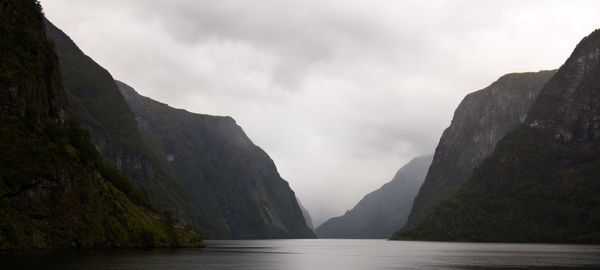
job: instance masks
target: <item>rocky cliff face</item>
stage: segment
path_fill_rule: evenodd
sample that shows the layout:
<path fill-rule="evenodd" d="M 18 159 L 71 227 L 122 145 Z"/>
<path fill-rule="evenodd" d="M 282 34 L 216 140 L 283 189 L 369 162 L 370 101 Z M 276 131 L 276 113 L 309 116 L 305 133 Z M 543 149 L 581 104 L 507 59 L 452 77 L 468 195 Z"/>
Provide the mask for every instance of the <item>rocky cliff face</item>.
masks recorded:
<path fill-rule="evenodd" d="M 579 44 L 566 62 L 544 87 L 532 107 L 526 120 L 502 139 L 493 152 L 473 173 L 459 191 L 414 225 L 399 233 L 396 238 L 445 240 L 528 242 L 571 242 L 600 243 L 600 137 L 600 31 L 596 30 Z"/>
<path fill-rule="evenodd" d="M 62 81 L 59 76 L 57 60 L 52 50 L 52 46 L 46 39 L 43 29 L 43 25 L 40 25 L 39 14 L 31 9 L 38 9 L 33 3 L 13 1 L 3 1 L 0 6 L 2 14 L 0 21 L 0 30 L 2 34 L 0 45 L 2 50 L 0 84 L 3 89 L 0 98 L 0 120 L 7 121 L 31 120 L 37 122 L 41 122 L 51 119 L 57 122 L 65 122 L 65 106 L 66 98 L 62 89 Z"/>
<path fill-rule="evenodd" d="M 443 133 L 435 152 L 434 158 L 425 180 L 415 200 L 408 223 L 412 224 L 435 207 L 439 203 L 455 192 L 467 179 L 475 167 L 485 159 L 494 149 L 498 141 L 511 130 L 524 121 L 531 105 L 544 85 L 556 71 L 542 71 L 535 73 L 517 73 L 505 75 L 486 88 L 470 94 L 465 97 L 456 110 L 450 126 Z"/>
<path fill-rule="evenodd" d="M 293 192 L 286 181 L 280 177 L 273 162 L 263 150 L 254 145 L 232 118 L 195 114 L 182 110 L 176 109 L 137 94 L 132 88 L 118 81 L 120 90 L 135 114 L 140 129 L 149 133 L 157 139 L 158 145 L 172 169 L 176 177 L 182 181 L 200 215 L 201 221 L 207 237 L 218 238 L 299 238 L 314 237 L 311 231 L 306 224 Z"/>
<path fill-rule="evenodd" d="M 0 4 L 0 93 L 0 148 L 4 152 L 0 157 L 0 249 L 44 249 L 67 248 L 185 246 L 202 245 L 198 234 L 174 227 L 169 217 L 158 214 L 143 192 L 133 187 L 127 178 L 101 160 L 87 133 L 80 129 L 76 123 L 65 120 L 66 97 L 59 71 L 58 60 L 53 50 L 53 44 L 46 39 L 41 8 L 35 1 L 3 0 Z"/>
<path fill-rule="evenodd" d="M 100 66 L 82 52 L 68 36 L 49 22 L 45 21 L 47 35 L 54 42 L 60 62 L 61 71 L 69 103 L 69 116 L 89 132 L 97 148 L 106 160 L 116 165 L 119 170 L 131 179 L 136 186 L 144 187 L 160 209 L 172 211 L 179 223 L 195 223 L 195 219 L 189 214 L 193 212 L 189 195 L 183 187 L 182 183 L 176 179 L 164 158 L 164 154 L 153 146 L 156 139 L 151 135 L 138 130 L 134 115 L 119 91 L 117 86 L 109 72 Z"/>
<path fill-rule="evenodd" d="M 572 54 L 559 71 L 544 88 L 542 94 L 537 99 L 526 122 L 529 127 L 546 133 L 563 142 L 596 142 L 600 137 L 600 90 L 600 48 L 600 30 L 597 30 L 581 41 Z M 600 146 L 592 143 L 591 148 L 595 149 Z"/>
<path fill-rule="evenodd" d="M 384 185 L 379 189 L 368 194 L 351 210 L 347 211 L 343 216 L 337 217 L 330 219 L 314 230 L 319 238 L 378 238 L 382 239 L 391 237 L 395 231 L 405 225 L 415 197 L 424 179 L 433 157 L 431 154 L 430 156 L 419 157 L 414 159 L 397 171 L 392 181 Z"/>

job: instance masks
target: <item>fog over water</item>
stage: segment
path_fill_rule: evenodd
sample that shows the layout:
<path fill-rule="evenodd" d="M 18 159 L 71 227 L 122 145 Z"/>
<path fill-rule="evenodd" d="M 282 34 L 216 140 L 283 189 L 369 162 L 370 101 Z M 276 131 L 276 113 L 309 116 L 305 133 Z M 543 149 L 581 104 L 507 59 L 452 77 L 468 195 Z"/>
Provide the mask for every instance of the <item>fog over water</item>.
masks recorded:
<path fill-rule="evenodd" d="M 254 142 L 265 150 L 274 160 L 283 178 L 287 180 L 318 225 L 330 217 L 343 214 L 365 195 L 391 179 L 397 169 L 414 157 L 432 152 L 444 128 L 449 125 L 454 110 L 465 94 L 485 87 L 505 73 L 559 68 L 580 40 L 600 25 L 600 1 L 458 1 L 258 0 L 187 1 L 131 0 L 41 0 L 46 16 L 73 39 L 83 51 L 112 73 L 114 77 L 132 86 L 140 93 L 175 107 L 198 113 L 232 116 Z"/>

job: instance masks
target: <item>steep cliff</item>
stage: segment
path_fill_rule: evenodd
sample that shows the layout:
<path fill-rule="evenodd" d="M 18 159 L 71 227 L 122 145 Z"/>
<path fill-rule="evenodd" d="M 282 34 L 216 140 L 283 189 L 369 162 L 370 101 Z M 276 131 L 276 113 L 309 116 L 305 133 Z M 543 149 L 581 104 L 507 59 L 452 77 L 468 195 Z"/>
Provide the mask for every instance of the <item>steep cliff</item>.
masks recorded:
<path fill-rule="evenodd" d="M 348 211 L 342 216 L 330 219 L 314 230 L 318 238 L 378 238 L 382 239 L 391 237 L 394 232 L 405 225 L 415 197 L 424 179 L 433 157 L 433 155 L 415 158 L 397 171 L 393 179 L 377 190 L 366 195 L 353 209 Z"/>
<path fill-rule="evenodd" d="M 412 224 L 425 214 L 429 212 L 439 203 L 455 192 L 466 181 L 473 169 L 483 161 L 493 150 L 500 139 L 524 120 L 531 105 L 546 82 L 554 75 L 555 71 L 542 71 L 535 73 L 516 73 L 505 75 L 489 86 L 466 96 L 455 111 L 451 124 L 443 133 L 435 152 L 433 160 L 423 184 L 419 191 L 410 214 L 408 224 Z"/>
<path fill-rule="evenodd" d="M 0 4 L 0 127 L 0 148 L 4 152 L 0 156 L 0 249 L 35 249 L 62 248 L 182 246 L 202 245 L 198 234 L 174 226 L 170 217 L 158 213 L 143 191 L 133 187 L 128 179 L 111 166 L 102 161 L 88 134 L 75 123 L 65 120 L 66 98 L 53 45 L 46 37 L 40 6 L 35 1 L 15 0 L 2 0 Z"/>
<path fill-rule="evenodd" d="M 182 181 L 201 217 L 201 224 L 205 230 L 207 237 L 220 238 L 226 237 L 237 238 L 305 238 L 314 236 L 306 224 L 293 192 L 286 181 L 280 177 L 273 162 L 263 150 L 254 145 L 232 118 L 195 114 L 182 110 L 173 108 L 140 95 L 127 85 L 117 82 L 123 95 L 135 114 L 139 127 L 157 138 L 158 145 L 166 157 L 176 177 Z"/>
<path fill-rule="evenodd" d="M 196 218 L 191 215 L 193 212 L 190 197 L 184 188 L 181 182 L 176 179 L 160 150 L 154 147 L 155 138 L 151 135 L 138 130 L 134 115 L 119 91 L 117 86 L 109 72 L 85 55 L 67 35 L 46 20 L 45 22 L 47 35 L 55 44 L 60 63 L 61 71 L 69 103 L 69 116 L 90 133 L 93 140 L 105 160 L 116 165 L 118 169 L 131 179 L 135 185 L 146 189 L 151 199 L 156 202 L 159 208 L 173 212 L 178 221 L 182 223 L 194 223 Z"/>
<path fill-rule="evenodd" d="M 544 87 L 529 112 L 526 120 L 502 139 L 493 152 L 473 173 L 467 182 L 453 196 L 411 227 L 399 233 L 396 238 L 443 240 L 529 242 L 569 242 L 600 243 L 600 150 L 600 29 L 596 31 L 581 41 L 569 58 Z"/>

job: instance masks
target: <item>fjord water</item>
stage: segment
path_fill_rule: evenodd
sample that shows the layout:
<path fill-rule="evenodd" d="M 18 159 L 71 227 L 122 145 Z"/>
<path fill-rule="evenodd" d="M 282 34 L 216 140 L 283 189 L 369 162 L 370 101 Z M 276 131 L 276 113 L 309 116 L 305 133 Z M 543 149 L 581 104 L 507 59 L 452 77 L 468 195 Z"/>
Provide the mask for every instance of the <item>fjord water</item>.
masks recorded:
<path fill-rule="evenodd" d="M 62 251 L 35 253 L 0 253 L 0 264 L 3 269 L 450 269 L 529 268 L 555 269 L 566 268 L 600 268 L 600 246 L 583 245 L 532 244 L 463 243 L 402 241 L 312 239 L 310 240 L 220 240 L 206 241 L 207 247 L 202 249 L 167 249 L 83 251 Z"/>

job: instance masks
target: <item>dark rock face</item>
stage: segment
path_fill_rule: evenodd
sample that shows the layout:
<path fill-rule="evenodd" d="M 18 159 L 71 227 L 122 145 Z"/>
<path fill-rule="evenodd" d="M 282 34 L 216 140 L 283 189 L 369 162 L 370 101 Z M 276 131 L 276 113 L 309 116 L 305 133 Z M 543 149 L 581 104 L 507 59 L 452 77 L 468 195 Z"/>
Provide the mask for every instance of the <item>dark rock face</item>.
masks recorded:
<path fill-rule="evenodd" d="M 530 107 L 547 81 L 554 75 L 555 71 L 542 71 L 535 73 L 517 73 L 505 75 L 486 88 L 470 94 L 465 97 L 456 110 L 450 126 L 443 133 L 435 152 L 434 158 L 425 180 L 415 200 L 409 219 L 408 224 L 412 224 L 425 214 L 430 212 L 435 206 L 452 194 L 467 180 L 473 169 L 483 161 L 494 149 L 498 141 L 511 130 L 526 119 Z"/>
<path fill-rule="evenodd" d="M 169 163 L 176 177 L 182 181 L 186 189 L 191 195 L 192 201 L 199 214 L 202 225 L 208 238 L 305 238 L 314 236 L 305 222 L 293 191 L 289 187 L 288 183 L 280 177 L 273 162 L 263 150 L 254 145 L 232 118 L 195 114 L 173 108 L 140 95 L 127 85 L 117 82 L 122 93 L 135 115 L 139 128 L 157 138 L 157 146 L 165 155 L 163 159 Z"/>
<path fill-rule="evenodd" d="M 30 9 L 37 9 L 33 3 L 14 1 L 2 1 L 0 5 L 0 11 L 2 15 L 0 19 L 0 30 L 3 34 L 0 43 L 2 51 L 2 57 L 0 63 L 0 85 L 3 89 L 0 98 L 0 121 L 11 120 L 32 120 L 40 122 L 52 119 L 57 122 L 64 122 L 65 118 L 64 106 L 66 101 L 58 67 L 58 60 L 53 52 L 51 44 L 47 41 L 43 29 L 43 22 L 40 26 L 40 15 Z"/>
<path fill-rule="evenodd" d="M 392 181 L 384 185 L 379 189 L 368 194 L 351 210 L 347 211 L 343 216 L 333 218 L 325 222 L 315 230 L 318 238 L 378 238 L 382 239 L 391 237 L 394 232 L 405 225 L 415 197 L 424 179 L 433 157 L 431 154 L 430 156 L 419 157 L 414 159 L 397 171 Z"/>
<path fill-rule="evenodd" d="M 600 31 L 596 30 L 589 36 L 583 39 L 566 62 L 543 88 L 533 105 L 526 120 L 502 139 L 489 157 L 475 169 L 472 175 L 457 193 L 415 224 L 395 236 L 400 239 L 418 239 L 441 240 L 521 242 L 561 242 L 600 243 L 600 124 Z"/>
<path fill-rule="evenodd" d="M 288 202 L 286 197 L 291 191 L 288 186 L 274 185 L 270 186 L 270 182 L 277 182 L 278 175 L 275 169 L 247 169 L 251 166 L 269 167 L 270 159 L 256 153 L 258 148 L 251 143 L 231 118 L 199 117 L 197 122 L 190 114 L 174 110 L 176 117 L 193 126 L 182 129 L 188 134 L 176 138 L 182 141 L 168 140 L 170 134 L 158 129 L 152 129 L 138 116 L 133 113 L 110 74 L 86 55 L 61 31 L 46 21 L 46 32 L 56 45 L 69 104 L 69 116 L 90 132 L 96 146 L 106 160 L 116 165 L 119 170 L 129 177 L 136 186 L 144 187 L 152 200 L 156 202 L 159 208 L 171 211 L 180 223 L 201 224 L 205 229 L 207 236 L 215 238 L 310 237 L 310 232 L 305 232 L 303 227 L 295 223 L 295 202 Z M 188 136 L 196 136 L 198 131 L 194 125 L 206 125 L 206 129 L 211 129 L 211 141 L 194 142 L 215 152 L 224 147 L 234 147 L 238 151 L 245 151 L 261 157 L 255 161 L 241 160 L 237 164 L 221 159 L 203 163 L 192 163 L 176 150 L 184 149 L 185 154 L 195 157 L 194 148 L 188 148 Z M 252 196 L 226 198 L 214 195 L 215 191 L 226 193 L 233 187 Z M 219 185 L 221 177 L 235 172 L 240 181 L 227 187 Z M 254 182 L 245 178 L 245 172 L 256 178 L 267 179 L 258 187 L 253 186 Z M 277 196 L 283 196 L 283 204 L 276 206 L 271 205 L 271 200 L 276 200 Z M 230 198 L 236 209 L 221 209 L 221 204 L 227 205 Z M 264 195 L 266 186 L 275 188 L 267 199 Z M 287 209 L 289 213 L 273 213 L 274 209 Z M 171 122 L 162 127 L 170 133 Z M 213 180 L 192 182 L 199 177 Z M 205 158 L 206 153 L 199 151 L 200 159 Z M 242 208 L 250 204 L 249 210 Z M 226 145 L 212 145 L 219 142 Z M 213 139 L 223 134 L 223 138 Z M 280 221 L 287 218 L 291 221 Z M 241 219 L 249 217 L 247 221 Z"/>
<path fill-rule="evenodd" d="M 129 180 L 112 167 L 102 161 L 88 134 L 75 123 L 65 120 L 66 97 L 59 71 L 58 61 L 51 42 L 46 39 L 41 8 L 35 1 L 3 0 L 0 4 L 0 84 L 0 148 L 4 152 L 0 156 L 0 249 L 36 249 L 176 246 L 193 246 L 202 244 L 198 234 L 174 227 L 169 217 L 158 214 L 143 192 L 131 186 Z"/>
<path fill-rule="evenodd" d="M 136 186 L 144 187 L 160 209 L 171 211 L 180 223 L 194 223 L 195 219 L 189 214 L 193 212 L 189 195 L 183 187 L 182 183 L 175 178 L 162 153 L 153 147 L 155 139 L 149 134 L 145 134 L 138 130 L 134 115 L 119 91 L 117 86 L 109 72 L 96 63 L 82 52 L 66 34 L 46 20 L 45 23 L 47 36 L 54 42 L 60 62 L 60 67 L 69 103 L 69 116 L 89 132 L 97 148 L 105 159 L 111 163 L 115 164 L 120 171 L 131 179 Z"/>
<path fill-rule="evenodd" d="M 582 40 L 573 53 L 546 87 L 536 101 L 527 120 L 527 126 L 552 134 L 554 138 L 564 142 L 575 142 L 594 141 L 600 138 L 600 94 L 598 90 L 600 86 L 600 51 L 599 47 L 600 41 L 600 29 Z"/>

